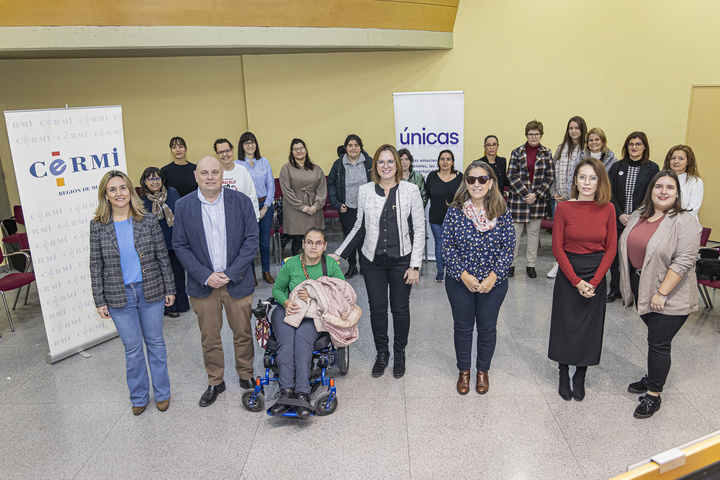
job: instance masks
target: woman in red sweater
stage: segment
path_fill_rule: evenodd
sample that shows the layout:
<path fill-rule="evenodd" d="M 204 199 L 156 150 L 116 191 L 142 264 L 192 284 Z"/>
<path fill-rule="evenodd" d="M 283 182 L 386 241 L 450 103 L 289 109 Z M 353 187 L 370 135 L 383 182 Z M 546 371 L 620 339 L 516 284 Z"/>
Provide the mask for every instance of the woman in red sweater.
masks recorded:
<path fill-rule="evenodd" d="M 584 383 L 587 366 L 598 365 L 601 353 L 606 306 L 606 285 L 605 276 L 615 256 L 617 249 L 617 238 L 614 206 L 610 203 L 611 193 L 609 179 L 604 165 L 594 158 L 585 158 L 579 162 L 574 171 L 571 192 L 571 200 L 558 204 L 555 215 L 552 242 L 554 255 L 560 267 L 554 286 L 548 358 L 559 363 L 559 394 L 564 399 L 582 401 L 585 395 Z M 577 366 L 570 389 L 569 365 Z"/>

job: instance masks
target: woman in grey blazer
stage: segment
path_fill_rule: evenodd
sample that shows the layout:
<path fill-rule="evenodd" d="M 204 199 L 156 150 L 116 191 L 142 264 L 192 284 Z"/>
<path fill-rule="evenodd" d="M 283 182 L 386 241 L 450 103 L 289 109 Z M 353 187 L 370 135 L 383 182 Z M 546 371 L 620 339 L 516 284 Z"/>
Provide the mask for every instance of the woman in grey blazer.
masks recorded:
<path fill-rule="evenodd" d="M 660 396 L 669 372 L 671 361 L 671 342 L 690 314 L 698 308 L 696 277 L 694 267 L 699 247 L 702 228 L 695 217 L 683 209 L 678 177 L 672 170 L 663 170 L 655 175 L 640 207 L 630 217 L 619 242 L 620 281 L 621 294 L 627 308 L 634 300 L 639 315 L 648 328 L 648 348 L 647 373 L 640 381 L 629 384 L 628 391 L 632 393 L 645 393 L 634 413 L 635 418 L 649 418 L 660 408 L 661 400 Z"/>
<path fill-rule="evenodd" d="M 90 266 L 93 297 L 99 314 L 104 318 L 113 320 L 125 348 L 127 381 L 134 415 L 141 415 L 149 401 L 149 381 L 143 345 L 147 348 L 148 358 L 157 408 L 162 412 L 168 409 L 170 397 L 170 385 L 167 367 L 167 356 L 162 327 L 164 307 L 172 305 L 175 298 L 175 285 L 163 234 L 155 216 L 146 212 L 129 178 L 122 172 L 114 170 L 107 173 L 100 182 L 98 193 L 99 205 L 90 224 Z"/>

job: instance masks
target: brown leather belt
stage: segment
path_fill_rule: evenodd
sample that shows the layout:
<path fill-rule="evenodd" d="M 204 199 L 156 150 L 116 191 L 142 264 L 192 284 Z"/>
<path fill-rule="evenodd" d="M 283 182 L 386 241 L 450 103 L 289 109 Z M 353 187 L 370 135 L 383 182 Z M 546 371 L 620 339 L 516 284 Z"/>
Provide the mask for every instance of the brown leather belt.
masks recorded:
<path fill-rule="evenodd" d="M 265 201 L 266 197 L 267 196 L 260 198 L 258 198 L 258 203 L 261 203 Z"/>

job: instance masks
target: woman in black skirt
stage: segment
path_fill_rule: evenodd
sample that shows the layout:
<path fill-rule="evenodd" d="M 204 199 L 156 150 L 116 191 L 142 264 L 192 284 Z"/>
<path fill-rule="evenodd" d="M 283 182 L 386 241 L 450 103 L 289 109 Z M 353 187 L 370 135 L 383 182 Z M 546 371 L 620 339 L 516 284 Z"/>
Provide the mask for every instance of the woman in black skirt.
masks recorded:
<path fill-rule="evenodd" d="M 601 354 L 606 304 L 606 285 L 605 276 L 618 250 L 614 207 L 610 201 L 611 193 L 609 179 L 603 164 L 592 158 L 585 158 L 579 162 L 574 171 L 571 192 L 571 200 L 559 203 L 555 214 L 552 243 L 554 255 L 560 267 L 554 286 L 548 358 L 559 363 L 559 394 L 564 399 L 582 401 L 585 395 L 584 383 L 587 366 L 599 364 Z M 576 365 L 571 391 L 568 365 Z"/>

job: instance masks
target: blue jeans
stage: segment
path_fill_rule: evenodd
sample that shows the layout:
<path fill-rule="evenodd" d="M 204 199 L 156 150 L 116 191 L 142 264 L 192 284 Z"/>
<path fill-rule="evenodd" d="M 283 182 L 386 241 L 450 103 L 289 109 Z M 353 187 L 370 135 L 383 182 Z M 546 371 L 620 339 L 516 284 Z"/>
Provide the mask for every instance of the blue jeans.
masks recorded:
<path fill-rule="evenodd" d="M 442 254 L 442 225 L 430 223 L 431 230 L 434 238 L 435 246 L 435 253 L 437 269 L 438 272 L 444 272 L 444 262 Z"/>
<path fill-rule="evenodd" d="M 504 281 L 486 293 L 476 293 L 469 290 L 462 281 L 447 277 L 445 283 L 445 287 L 451 306 L 454 323 L 454 341 L 456 353 L 457 365 L 458 370 L 469 370 L 471 366 L 472 342 L 474 328 L 477 323 L 477 355 L 476 366 L 478 371 L 485 372 L 489 371 L 496 344 L 497 334 L 496 328 L 498 315 L 508 289 L 508 282 Z"/>
<path fill-rule="evenodd" d="M 274 209 L 273 205 L 270 205 L 264 217 L 260 219 L 258 224 L 259 228 L 259 245 L 261 262 L 262 272 L 270 272 L 270 235 L 272 224 Z M 250 264 L 254 275 L 255 273 L 255 263 L 254 260 Z M 260 205 L 260 209 L 262 209 L 264 205 Z"/>
<path fill-rule="evenodd" d="M 170 383 L 167 365 L 167 356 L 166 347 L 163 335 L 163 322 L 164 302 L 160 301 L 149 303 L 145 301 L 142 282 L 125 285 L 127 297 L 127 306 L 120 308 L 107 307 L 125 348 L 126 362 L 126 375 L 132 406 L 141 407 L 147 405 L 149 401 L 149 381 L 143 345 L 145 342 L 152 379 L 155 401 L 163 401 L 170 398 Z"/>

